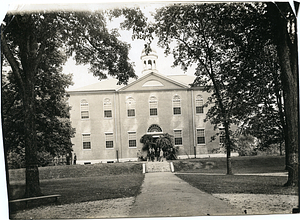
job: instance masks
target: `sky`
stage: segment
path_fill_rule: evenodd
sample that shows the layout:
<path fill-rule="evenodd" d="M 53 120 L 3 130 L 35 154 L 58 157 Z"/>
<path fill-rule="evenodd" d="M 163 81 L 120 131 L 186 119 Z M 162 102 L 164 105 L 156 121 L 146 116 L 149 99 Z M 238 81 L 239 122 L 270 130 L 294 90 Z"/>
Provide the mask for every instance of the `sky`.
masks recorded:
<path fill-rule="evenodd" d="M 70 58 L 65 65 L 63 71 L 65 73 L 72 73 L 74 85 L 69 87 L 70 90 L 77 88 L 95 83 L 99 81 L 97 77 L 94 77 L 92 73 L 89 73 L 88 69 L 88 65 L 86 66 L 81 65 L 79 66 L 75 65 L 75 61 L 71 58 Z M 172 55 L 166 56 L 163 49 L 157 46 L 157 38 L 155 38 L 151 45 L 152 48 L 156 50 L 158 55 L 157 68 L 160 73 L 165 75 L 182 74 L 194 75 L 194 68 L 192 68 L 186 72 L 185 72 L 179 67 L 172 68 L 173 60 Z M 121 35 L 119 39 L 128 43 L 131 45 L 129 56 L 130 62 L 133 62 L 135 65 L 135 71 L 137 76 L 141 75 L 142 67 L 142 63 L 140 59 L 141 53 L 144 48 L 145 41 L 141 40 L 132 40 L 131 36 L 132 32 L 118 29 Z M 155 12 L 155 8 L 162 6 L 164 4 L 138 4 L 149 20 L 155 20 L 151 16 L 151 12 Z M 107 24 L 109 29 L 115 28 L 119 28 L 119 20 L 114 19 L 116 21 Z"/>

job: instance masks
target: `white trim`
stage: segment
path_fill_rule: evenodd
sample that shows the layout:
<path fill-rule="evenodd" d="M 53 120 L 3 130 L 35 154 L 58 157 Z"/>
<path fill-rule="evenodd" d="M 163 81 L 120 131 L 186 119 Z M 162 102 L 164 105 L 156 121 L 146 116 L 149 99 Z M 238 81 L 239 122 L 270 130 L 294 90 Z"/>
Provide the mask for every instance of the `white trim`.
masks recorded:
<path fill-rule="evenodd" d="M 174 139 L 174 146 L 184 146 L 183 145 L 183 129 L 173 129 Z M 181 141 L 182 143 L 177 145 L 176 145 L 175 140 L 176 136 L 175 138 L 175 131 L 181 131 L 181 135 L 180 139 L 181 137 Z"/>
<path fill-rule="evenodd" d="M 206 145 L 206 140 L 205 132 L 205 128 L 196 128 L 196 142 L 197 146 L 202 145 Z M 204 130 L 204 140 L 205 142 L 200 144 L 198 144 L 198 138 L 197 131 L 199 130 Z"/>
<path fill-rule="evenodd" d="M 81 149 L 84 151 L 90 150 L 88 151 L 92 150 L 92 144 L 91 137 L 91 133 L 81 133 Z M 84 135 L 89 135 L 89 138 L 90 148 L 86 149 L 84 149 L 83 144 L 84 143 L 83 138 Z"/>
<path fill-rule="evenodd" d="M 173 94 L 172 101 L 172 115 L 175 116 L 181 116 L 182 115 L 182 111 L 181 100 L 182 100 L 180 96 L 181 95 L 176 94 L 174 96 Z M 174 114 L 174 108 L 181 108 L 180 109 L 180 114 Z M 174 104 L 174 100 L 178 100 L 177 101 L 179 100 L 179 106 L 177 106 L 175 107 Z M 178 97 L 180 99 L 174 99 L 174 97 Z"/>
<path fill-rule="evenodd" d="M 81 99 L 80 102 L 80 119 L 86 121 L 84 120 L 89 120 L 90 118 L 89 103 L 87 100 L 88 99 L 83 98 L 85 99 Z M 88 117 L 86 118 L 82 118 L 82 112 L 87 112 L 88 113 Z M 85 101 L 86 103 L 85 102 L 87 109 L 88 110 L 82 110 L 82 104 L 85 104 L 81 102 Z"/>

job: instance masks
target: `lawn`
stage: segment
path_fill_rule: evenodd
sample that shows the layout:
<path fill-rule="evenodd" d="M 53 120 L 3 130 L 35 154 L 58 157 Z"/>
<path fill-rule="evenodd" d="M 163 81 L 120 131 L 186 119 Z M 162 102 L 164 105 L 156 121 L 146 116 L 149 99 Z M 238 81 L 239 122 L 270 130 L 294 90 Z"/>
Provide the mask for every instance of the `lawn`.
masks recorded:
<path fill-rule="evenodd" d="M 260 176 L 230 175 L 210 175 L 188 174 L 177 174 L 177 176 L 187 182 L 191 185 L 199 189 L 211 194 L 223 194 L 221 193 L 230 194 L 240 193 L 251 194 L 269 194 L 292 195 L 297 195 L 297 187 L 283 187 L 284 183 L 287 181 L 287 177 Z"/>
<path fill-rule="evenodd" d="M 268 173 L 281 172 L 285 172 L 284 168 L 285 168 L 285 156 L 244 156 L 242 157 L 232 157 L 232 167 L 233 173 L 237 174 L 248 173 Z M 195 159 L 179 160 L 173 161 L 175 170 L 175 172 L 184 172 L 209 173 L 213 173 L 226 174 L 227 165 L 226 164 L 226 158 L 204 158 L 202 159 Z"/>
<path fill-rule="evenodd" d="M 270 176 L 248 175 L 241 175 L 245 174 L 268 173 L 285 172 L 285 158 L 277 156 L 254 156 L 252 157 L 238 157 L 232 158 L 233 173 L 238 175 L 226 175 L 226 158 L 217 158 L 195 159 L 177 161 L 173 164 L 178 177 L 184 180 L 193 186 L 208 193 L 214 194 L 215 193 L 238 193 L 261 194 L 297 195 L 297 187 L 283 187 L 287 180 L 287 176 Z"/>
<path fill-rule="evenodd" d="M 96 175 L 100 165 L 94 166 L 89 165 L 88 170 L 95 169 L 95 173 L 94 176 L 90 176 L 91 172 L 86 177 L 82 177 L 82 174 L 77 175 L 80 177 L 65 178 L 47 179 L 40 181 L 40 186 L 43 194 L 46 195 L 61 194 L 60 203 L 63 204 L 76 203 L 88 201 L 129 197 L 135 197 L 140 192 L 140 188 L 144 179 L 144 175 L 141 170 L 135 173 L 130 170 L 127 173 L 119 174 L 119 164 L 111 164 L 107 167 L 106 163 L 103 167 L 110 170 L 106 175 L 100 174 L 102 175 Z M 11 191 L 10 199 L 21 198 L 25 191 L 25 184 L 10 184 L 10 193 Z M 40 200 L 39 202 L 30 202 L 29 208 L 42 204 Z M 11 211 L 13 212 L 24 206 L 24 204 L 12 207 Z M 43 204 L 49 204 L 49 201 L 43 201 Z M 79 165 L 77 169 L 83 169 Z M 133 163 L 132 166 L 136 166 Z"/>

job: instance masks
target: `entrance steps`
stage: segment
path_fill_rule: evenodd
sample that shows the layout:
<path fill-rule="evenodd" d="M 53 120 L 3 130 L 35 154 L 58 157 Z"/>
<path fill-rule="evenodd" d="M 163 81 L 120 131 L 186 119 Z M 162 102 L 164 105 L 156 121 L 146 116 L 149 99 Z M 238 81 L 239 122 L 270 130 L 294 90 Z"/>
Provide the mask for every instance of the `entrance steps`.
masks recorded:
<path fill-rule="evenodd" d="M 147 162 L 146 165 L 146 172 L 150 173 L 153 172 L 171 172 L 171 170 L 169 162 L 165 161 L 161 162 Z"/>

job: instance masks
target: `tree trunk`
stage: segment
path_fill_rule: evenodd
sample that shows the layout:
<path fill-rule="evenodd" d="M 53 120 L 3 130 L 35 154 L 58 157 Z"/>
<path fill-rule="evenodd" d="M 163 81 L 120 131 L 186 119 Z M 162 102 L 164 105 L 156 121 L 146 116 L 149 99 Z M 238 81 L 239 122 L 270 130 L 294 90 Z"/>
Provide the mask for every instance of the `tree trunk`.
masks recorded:
<path fill-rule="evenodd" d="M 281 70 L 281 76 L 284 93 L 285 114 L 286 118 L 286 122 L 288 137 L 288 146 L 286 146 L 286 152 L 288 176 L 288 180 L 285 186 L 294 186 L 298 184 L 298 112 L 298 79 L 297 56 L 297 42 L 292 42 L 289 35 L 287 31 L 288 22 L 287 17 L 284 17 L 286 12 L 291 11 L 289 3 L 275 3 L 278 5 L 276 7 L 273 3 L 269 3 L 268 7 L 274 27 L 273 33 L 275 37 L 275 41 L 277 45 L 277 51 L 280 62 Z M 298 32 L 295 30 L 294 38 L 297 38 L 296 33 Z"/>
<path fill-rule="evenodd" d="M 28 93 L 23 94 L 23 104 L 24 112 L 25 142 L 25 154 L 26 176 L 26 184 L 25 197 L 31 197 L 38 196 L 42 194 L 41 192 L 39 179 L 39 175 L 37 159 L 37 150 L 36 135 L 35 112 L 35 105 L 34 95 L 30 88 Z"/>
<path fill-rule="evenodd" d="M 225 124 L 224 122 L 225 136 L 225 142 L 227 157 L 227 175 L 231 175 L 233 174 L 232 172 L 231 155 L 231 143 L 229 131 L 229 126 L 227 122 Z"/>

